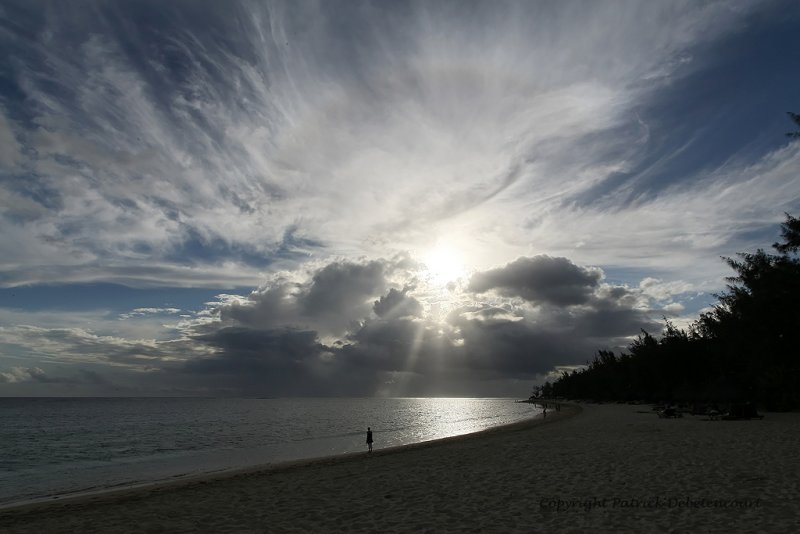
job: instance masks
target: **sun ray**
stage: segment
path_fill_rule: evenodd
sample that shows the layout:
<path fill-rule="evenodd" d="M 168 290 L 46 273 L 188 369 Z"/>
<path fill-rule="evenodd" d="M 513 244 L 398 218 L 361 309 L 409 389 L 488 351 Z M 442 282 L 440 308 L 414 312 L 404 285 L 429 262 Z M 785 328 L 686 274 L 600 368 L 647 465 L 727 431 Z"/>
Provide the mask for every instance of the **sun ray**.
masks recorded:
<path fill-rule="evenodd" d="M 424 322 L 416 322 L 414 335 L 411 342 L 405 362 L 395 389 L 396 393 L 404 396 L 408 394 L 407 388 L 410 376 L 415 372 L 414 370 L 420 352 L 420 348 L 422 344 L 425 328 Z"/>

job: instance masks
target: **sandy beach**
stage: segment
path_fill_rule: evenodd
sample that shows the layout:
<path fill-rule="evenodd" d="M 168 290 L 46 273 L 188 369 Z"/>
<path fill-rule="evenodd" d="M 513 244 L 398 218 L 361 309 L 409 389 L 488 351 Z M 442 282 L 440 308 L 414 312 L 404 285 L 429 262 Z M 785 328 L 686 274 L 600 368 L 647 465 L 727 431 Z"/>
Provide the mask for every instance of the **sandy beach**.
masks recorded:
<path fill-rule="evenodd" d="M 768 413 L 763 421 L 710 421 L 697 417 L 660 419 L 646 406 L 620 405 L 581 405 L 548 412 L 548 419 L 522 423 L 467 436 L 387 450 L 377 443 L 375 452 L 284 465 L 195 480 L 0 510 L 0 533 L 99 532 L 674 532 L 792 532 L 800 526 L 800 464 L 795 458 L 800 437 L 800 413 Z"/>

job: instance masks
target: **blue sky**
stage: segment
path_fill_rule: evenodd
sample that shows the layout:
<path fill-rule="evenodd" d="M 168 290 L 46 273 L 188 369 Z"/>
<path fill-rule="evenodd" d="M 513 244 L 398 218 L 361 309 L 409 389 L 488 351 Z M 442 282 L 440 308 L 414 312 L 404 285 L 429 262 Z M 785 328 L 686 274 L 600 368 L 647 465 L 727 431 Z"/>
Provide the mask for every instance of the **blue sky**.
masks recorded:
<path fill-rule="evenodd" d="M 524 395 L 549 374 L 587 361 L 596 349 L 624 347 L 642 328 L 658 332 L 662 316 L 686 326 L 714 301 L 730 271 L 720 258 L 774 243 L 785 212 L 797 214 L 800 204 L 799 145 L 783 135 L 793 127 L 785 112 L 800 111 L 800 50 L 796 45 L 800 6 L 791 1 L 689 2 L 11 2 L 0 10 L 0 186 L 0 395 Z"/>

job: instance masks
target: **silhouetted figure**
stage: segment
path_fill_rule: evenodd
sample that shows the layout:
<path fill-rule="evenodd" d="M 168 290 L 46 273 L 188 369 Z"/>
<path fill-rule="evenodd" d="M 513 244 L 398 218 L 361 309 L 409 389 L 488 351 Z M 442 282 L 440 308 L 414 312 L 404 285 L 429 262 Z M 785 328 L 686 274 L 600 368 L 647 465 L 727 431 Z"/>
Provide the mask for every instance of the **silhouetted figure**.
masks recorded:
<path fill-rule="evenodd" d="M 366 442 L 368 446 L 368 452 L 372 452 L 373 448 L 373 436 L 370 427 L 368 427 L 367 432 L 366 438 Z"/>
<path fill-rule="evenodd" d="M 546 418 L 547 414 L 547 404 L 543 405 L 543 418 Z"/>

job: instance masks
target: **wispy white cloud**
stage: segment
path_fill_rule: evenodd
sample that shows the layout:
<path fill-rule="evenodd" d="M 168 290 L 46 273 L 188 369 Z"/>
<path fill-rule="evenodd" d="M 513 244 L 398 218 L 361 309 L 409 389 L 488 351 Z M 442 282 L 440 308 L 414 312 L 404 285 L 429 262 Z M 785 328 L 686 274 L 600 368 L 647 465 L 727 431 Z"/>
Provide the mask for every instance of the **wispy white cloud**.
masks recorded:
<path fill-rule="evenodd" d="M 30 374 L 28 370 L 30 368 L 16 367 L 12 367 L 11 369 L 5 372 L 0 372 L 0 383 L 12 383 L 21 382 L 30 379 Z"/>
<path fill-rule="evenodd" d="M 99 279 L 132 284 L 205 284 L 206 280 L 253 285 L 263 272 L 305 261 L 310 255 L 385 255 L 392 250 L 421 250 L 442 238 L 457 242 L 476 269 L 510 260 L 521 253 L 561 252 L 582 233 L 549 230 L 546 238 L 520 232 L 522 220 L 560 221 L 578 217 L 577 224 L 607 234 L 640 214 L 615 205 L 595 214 L 565 207 L 563 202 L 604 180 L 610 172 L 629 168 L 645 138 L 636 110 L 643 98 L 691 70 L 690 49 L 741 27 L 751 3 L 626 4 L 565 2 L 556 6 L 537 4 L 478 5 L 474 14 L 456 4 L 416 4 L 396 12 L 379 7 L 354 8 L 345 29 L 324 5 L 240 4 L 237 31 L 222 41 L 211 37 L 221 27 L 152 27 L 149 49 L 131 29 L 113 27 L 102 9 L 71 21 L 93 31 L 53 46 L 66 30 L 55 16 L 48 17 L 46 30 L 27 45 L 40 61 L 14 60 L 15 74 L 35 115 L 21 136 L 33 156 L 26 164 L 35 172 L 36 193 L 22 186 L 4 194 L 37 199 L 49 208 L 24 224 L 12 223 L 5 253 L 27 241 L 29 253 L 7 268 L 5 284 Z M 282 242 L 288 229 L 323 246 L 289 251 Z M 689 222 L 673 204 L 662 206 L 662 229 Z M 642 243 L 603 242 L 627 256 Z"/>
<path fill-rule="evenodd" d="M 6 116 L 4 109 L 0 105 L 0 170 L 7 168 L 12 168 L 22 161 L 23 157 L 21 151 L 21 146 L 17 140 L 11 123 Z"/>
<path fill-rule="evenodd" d="M 138 370 L 150 370 L 177 361 L 184 361 L 192 357 L 208 354 L 212 351 L 182 339 L 160 341 L 153 339 L 131 339 L 98 335 L 86 329 L 78 328 L 44 328 L 33 326 L 0 327 L 4 343 L 22 346 L 44 361 L 80 363 L 100 363 L 113 366 L 123 366 Z"/>
<path fill-rule="evenodd" d="M 732 256 L 735 252 L 770 246 L 763 235 L 751 236 L 754 230 L 776 229 L 775 221 L 797 206 L 800 179 L 795 170 L 800 163 L 800 144 L 794 143 L 773 152 L 756 163 L 733 162 L 697 177 L 695 182 L 639 201 L 610 213 L 606 210 L 573 206 L 537 219 L 527 230 L 525 238 L 547 250 L 554 250 L 582 262 L 591 261 L 602 265 L 634 267 L 669 272 L 674 281 L 685 280 L 700 290 L 719 289 L 729 270 L 718 256 Z"/>
<path fill-rule="evenodd" d="M 160 308 L 148 307 L 146 308 L 137 308 L 125 313 L 119 315 L 120 320 L 124 320 L 136 317 L 155 315 L 171 315 L 180 313 L 182 311 L 177 308 Z"/>

